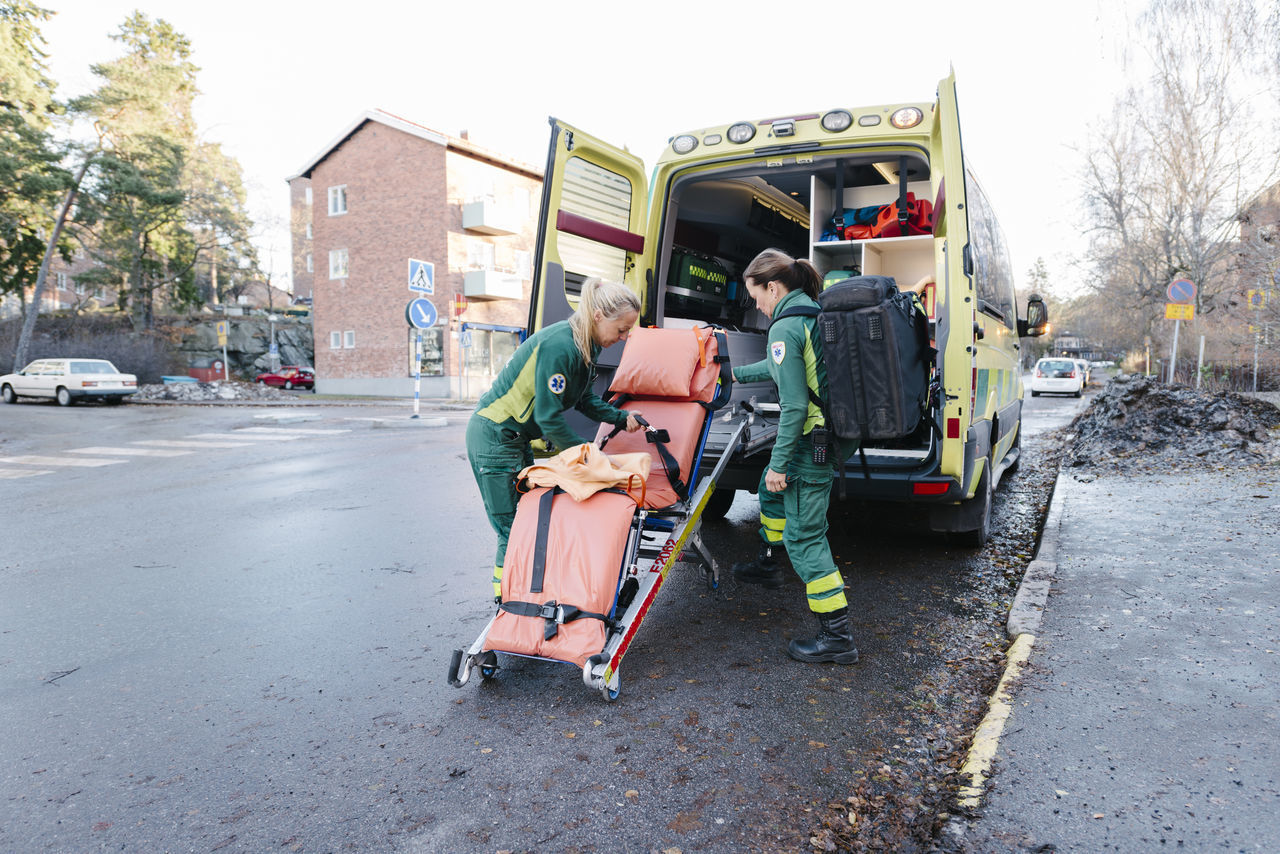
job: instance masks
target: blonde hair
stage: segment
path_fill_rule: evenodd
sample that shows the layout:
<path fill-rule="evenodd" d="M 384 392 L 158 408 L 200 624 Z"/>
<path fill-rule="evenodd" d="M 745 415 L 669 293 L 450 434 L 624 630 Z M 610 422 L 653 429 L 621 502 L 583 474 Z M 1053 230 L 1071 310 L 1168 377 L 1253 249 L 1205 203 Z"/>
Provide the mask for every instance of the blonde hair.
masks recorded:
<path fill-rule="evenodd" d="M 577 309 L 569 319 L 575 343 L 586 363 L 591 364 L 592 343 L 596 340 L 594 315 L 598 310 L 605 319 L 615 319 L 630 311 L 639 313 L 641 308 L 639 298 L 625 285 L 614 282 L 605 282 L 597 277 L 589 277 L 583 282 Z"/>

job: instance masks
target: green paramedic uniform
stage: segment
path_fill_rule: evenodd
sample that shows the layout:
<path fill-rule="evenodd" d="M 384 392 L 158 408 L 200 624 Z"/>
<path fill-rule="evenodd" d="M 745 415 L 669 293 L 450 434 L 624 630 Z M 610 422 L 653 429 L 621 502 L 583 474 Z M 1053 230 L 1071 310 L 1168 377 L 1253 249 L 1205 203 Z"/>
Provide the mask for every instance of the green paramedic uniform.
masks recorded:
<path fill-rule="evenodd" d="M 796 572 L 804 582 L 810 608 L 815 614 L 826 614 L 848 607 L 842 577 L 835 565 L 827 538 L 827 513 L 832 485 L 834 456 L 829 463 L 814 463 L 810 432 L 825 422 L 820 408 L 809 399 L 810 388 L 820 398 L 826 398 L 827 384 L 820 339 L 810 333 L 816 321 L 813 317 L 792 316 L 777 321 L 770 328 L 765 360 L 734 368 L 734 380 L 745 383 L 773 380 L 778 389 L 781 409 L 776 440 L 767 470 L 762 475 L 758 490 L 760 513 L 760 534 L 765 543 L 774 546 L 782 542 Z M 804 291 L 796 290 L 785 295 L 774 308 L 775 317 L 791 306 L 818 306 Z M 764 483 L 768 469 L 788 475 L 789 485 L 781 493 L 769 492 Z"/>
<path fill-rule="evenodd" d="M 595 364 L 601 348 L 592 342 L 590 366 L 583 360 L 568 320 L 551 324 L 528 338 L 518 349 L 480 400 L 466 431 L 466 451 L 491 525 L 498 536 L 493 579 L 494 595 L 498 597 L 507 544 L 518 501 L 515 480 L 517 473 L 534 462 L 530 442 L 542 438 L 561 450 L 590 441 L 577 435 L 565 421 L 564 411 L 573 407 L 594 420 L 617 426 L 625 425 L 628 413 L 604 402 L 591 388 L 596 377 Z"/>

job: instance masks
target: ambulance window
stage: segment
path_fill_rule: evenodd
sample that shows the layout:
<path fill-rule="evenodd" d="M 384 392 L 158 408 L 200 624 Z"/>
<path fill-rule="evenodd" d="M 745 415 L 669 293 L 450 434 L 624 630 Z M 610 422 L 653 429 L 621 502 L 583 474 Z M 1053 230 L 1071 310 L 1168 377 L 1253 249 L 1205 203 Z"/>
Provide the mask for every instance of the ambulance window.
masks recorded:
<path fill-rule="evenodd" d="M 628 179 L 581 158 L 572 157 L 566 163 L 561 202 L 561 209 L 599 223 L 625 230 L 629 229 L 633 187 Z M 567 289 L 577 290 L 583 277 L 598 276 L 607 281 L 621 282 L 624 276 L 626 252 L 622 249 L 561 231 L 557 240 L 561 259 L 565 266 Z"/>
<path fill-rule="evenodd" d="M 1002 316 L 1005 324 L 1013 328 L 1016 323 L 1013 281 L 1013 275 L 1003 234 L 986 197 L 972 174 L 968 173 L 966 191 L 970 220 L 970 238 L 974 263 L 974 274 L 980 308 L 993 309 Z"/>

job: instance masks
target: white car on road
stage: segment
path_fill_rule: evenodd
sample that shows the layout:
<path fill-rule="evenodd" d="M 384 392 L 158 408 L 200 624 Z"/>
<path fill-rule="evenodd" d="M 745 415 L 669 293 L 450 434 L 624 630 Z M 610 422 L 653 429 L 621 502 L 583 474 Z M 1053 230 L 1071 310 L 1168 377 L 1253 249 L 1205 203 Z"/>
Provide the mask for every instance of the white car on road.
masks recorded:
<path fill-rule="evenodd" d="M 113 404 L 121 403 L 126 396 L 137 393 L 137 381 L 135 375 L 122 373 L 109 361 L 101 359 L 54 358 L 34 360 L 20 371 L 0 377 L 0 398 L 6 403 L 14 403 L 20 397 L 53 398 L 62 406 L 68 406 L 77 400 L 94 399 Z"/>
<path fill-rule="evenodd" d="M 1043 393 L 1068 394 L 1081 397 L 1084 386 L 1084 375 L 1075 360 L 1065 357 L 1039 359 L 1033 370 L 1030 385 L 1032 397 L 1036 397 Z"/>

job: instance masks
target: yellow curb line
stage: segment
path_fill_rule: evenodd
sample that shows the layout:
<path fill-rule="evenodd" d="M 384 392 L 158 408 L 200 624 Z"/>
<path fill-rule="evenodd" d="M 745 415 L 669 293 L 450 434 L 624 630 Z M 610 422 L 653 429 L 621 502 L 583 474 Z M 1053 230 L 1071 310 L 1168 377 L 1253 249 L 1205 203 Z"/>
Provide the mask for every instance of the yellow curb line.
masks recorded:
<path fill-rule="evenodd" d="M 989 703 L 989 709 L 976 731 L 966 761 L 959 773 L 970 780 L 969 784 L 961 787 L 959 805 L 966 808 L 976 808 L 984 791 L 986 779 L 1007 719 L 1011 709 L 1008 688 L 1028 659 L 1035 638 L 1032 634 L 1024 633 L 1017 636 L 1008 651 L 1006 668 Z"/>

